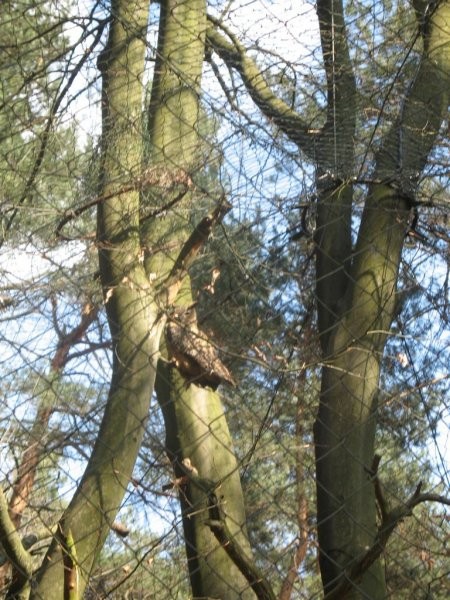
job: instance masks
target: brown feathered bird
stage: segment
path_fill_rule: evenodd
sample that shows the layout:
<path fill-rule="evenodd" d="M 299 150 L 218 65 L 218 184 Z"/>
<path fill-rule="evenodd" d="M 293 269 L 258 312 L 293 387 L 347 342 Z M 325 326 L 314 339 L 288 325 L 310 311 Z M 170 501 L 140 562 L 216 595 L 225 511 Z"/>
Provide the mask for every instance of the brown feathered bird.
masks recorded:
<path fill-rule="evenodd" d="M 189 384 L 194 383 L 200 386 L 209 387 L 215 390 L 220 384 L 225 383 L 235 387 L 236 382 L 228 369 L 220 359 L 218 350 L 208 338 L 206 334 L 198 328 L 195 310 L 192 306 L 186 309 L 178 309 L 166 325 L 166 338 L 169 357 Z"/>

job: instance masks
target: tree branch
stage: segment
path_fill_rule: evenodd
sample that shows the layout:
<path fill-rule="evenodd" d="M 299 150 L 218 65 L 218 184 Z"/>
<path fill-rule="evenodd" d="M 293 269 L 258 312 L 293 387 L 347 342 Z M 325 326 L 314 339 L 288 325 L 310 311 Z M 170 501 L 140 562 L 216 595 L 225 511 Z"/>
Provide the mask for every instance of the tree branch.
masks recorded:
<path fill-rule="evenodd" d="M 45 128 L 43 132 L 39 149 L 28 179 L 26 182 L 24 190 L 4 228 L 0 240 L 0 249 L 6 240 L 6 235 L 11 227 L 20 207 L 28 198 L 44 159 L 51 131 L 55 117 L 63 100 L 69 91 L 74 81 L 80 72 L 94 49 L 100 41 L 104 30 L 108 22 L 107 18 L 98 25 L 97 32 L 91 45 L 82 53 L 82 57 L 71 73 L 66 84 L 56 98 L 51 107 Z"/>
<path fill-rule="evenodd" d="M 14 566 L 16 576 L 10 586 L 14 586 L 14 597 L 20 598 L 20 595 L 27 585 L 31 577 L 32 571 L 32 564 L 31 557 L 22 544 L 19 534 L 9 514 L 8 505 L 3 489 L 0 487 L 0 543 L 9 560 Z"/>
<path fill-rule="evenodd" d="M 216 224 L 222 221 L 225 215 L 231 210 L 232 206 L 223 197 L 222 200 L 212 213 L 203 218 L 196 227 L 182 248 L 174 264 L 157 297 L 158 306 L 169 307 L 173 304 L 180 289 L 184 279 L 188 273 L 188 269 L 191 265 L 206 242 Z"/>
<path fill-rule="evenodd" d="M 69 333 L 64 334 L 60 331 L 58 331 L 59 340 L 55 354 L 51 362 L 51 367 L 54 372 L 61 372 L 67 362 L 70 349 L 78 342 L 82 339 L 92 322 L 96 319 L 99 308 L 86 301 L 81 312 L 81 318 L 79 324 L 72 329 Z"/>
<path fill-rule="evenodd" d="M 321 168 L 331 170 L 335 176 L 346 178 L 350 176 L 354 161 L 354 133 L 356 121 L 356 84 L 348 47 L 343 5 L 342 0 L 318 0 L 317 7 L 321 44 L 327 83 L 327 121 L 322 133 L 318 151 Z"/>
<path fill-rule="evenodd" d="M 51 371 L 48 380 L 42 377 L 45 387 L 42 392 L 34 421 L 25 450 L 22 454 L 15 480 L 12 487 L 12 494 L 9 502 L 8 513 L 14 528 L 18 528 L 25 510 L 28 505 L 29 497 L 34 485 L 37 469 L 45 450 L 45 446 L 42 442 L 43 436 L 47 431 L 49 420 L 53 411 L 53 383 L 61 377 L 61 373 L 70 358 L 69 352 L 72 346 L 81 339 L 90 325 L 96 317 L 98 312 L 98 307 L 93 306 L 89 301 L 85 302 L 81 311 L 80 322 L 67 334 L 62 331 L 58 323 L 58 316 L 56 310 L 56 303 L 53 298 L 52 307 L 52 315 L 56 332 L 59 338 L 58 344 L 51 363 Z M 4 579 L 10 567 L 7 563 L 0 565 L 0 580 Z M 18 579 L 17 567 L 13 561 L 13 579 Z"/>
<path fill-rule="evenodd" d="M 229 68 L 234 68 L 239 72 L 248 92 L 255 103 L 267 118 L 272 121 L 311 158 L 314 156 L 314 141 L 316 133 L 309 131 L 307 125 L 297 112 L 274 94 L 259 68 L 253 59 L 249 57 L 245 49 L 237 38 L 222 22 L 208 14 L 208 20 L 211 25 L 206 31 L 206 41 L 210 49 L 217 53 Z M 219 33 L 218 29 L 222 30 L 231 41 L 231 43 Z"/>
<path fill-rule="evenodd" d="M 446 117 L 449 104 L 450 74 L 450 63 L 448 53 L 444 49 L 450 44 L 450 33 L 447 25 L 450 11 L 449 2 L 438 2 L 426 15 L 427 34 L 423 55 L 416 74 L 407 93 L 400 113 L 390 130 L 381 149 L 376 156 L 377 163 L 375 177 L 381 180 L 391 180 L 404 194 L 414 197 L 416 185 L 434 145 L 443 121 Z"/>
<path fill-rule="evenodd" d="M 343 576 L 338 585 L 325 596 L 324 600 L 344 600 L 354 587 L 355 582 L 361 579 L 364 574 L 383 552 L 390 537 L 398 524 L 408 516 L 412 515 L 413 508 L 419 504 L 430 501 L 450 505 L 450 498 L 441 495 L 428 493 L 419 493 L 423 484 L 419 483 L 415 491 L 409 499 L 393 508 L 389 509 L 378 474 L 378 467 L 381 459 L 380 455 L 375 455 L 370 471 L 375 489 L 376 498 L 380 508 L 381 520 L 376 537 L 372 545 L 359 560 L 355 562 L 351 568 L 344 572 Z"/>
<path fill-rule="evenodd" d="M 58 238 L 68 241 L 72 239 L 63 234 L 62 230 L 68 223 L 82 215 L 86 211 L 117 196 L 127 194 L 133 191 L 144 191 L 151 187 L 160 188 L 165 191 L 169 191 L 176 185 L 181 185 L 182 189 L 174 198 L 162 206 L 154 209 L 140 218 L 141 223 L 147 220 L 165 212 L 181 201 L 193 184 L 192 180 L 187 172 L 181 169 L 174 169 L 170 170 L 158 165 L 145 170 L 140 176 L 133 179 L 126 183 L 119 189 L 95 197 L 75 209 L 68 209 L 57 225 L 55 233 Z"/>

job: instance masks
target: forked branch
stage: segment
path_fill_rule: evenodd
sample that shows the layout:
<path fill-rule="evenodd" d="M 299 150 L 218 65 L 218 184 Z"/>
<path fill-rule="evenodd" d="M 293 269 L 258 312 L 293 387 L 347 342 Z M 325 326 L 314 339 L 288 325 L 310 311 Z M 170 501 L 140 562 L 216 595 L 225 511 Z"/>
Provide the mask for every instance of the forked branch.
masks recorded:
<path fill-rule="evenodd" d="M 360 580 L 363 575 L 380 556 L 383 552 L 391 535 L 399 523 L 412 514 L 413 509 L 419 504 L 426 502 L 437 502 L 441 504 L 450 505 L 450 498 L 441 495 L 429 493 L 421 493 L 422 482 L 419 483 L 410 498 L 394 507 L 390 508 L 384 494 L 383 487 L 378 475 L 378 467 L 381 460 L 380 455 L 375 455 L 370 472 L 375 490 L 376 499 L 380 509 L 381 522 L 378 528 L 378 532 L 372 545 L 351 568 L 346 571 L 338 585 L 325 596 L 324 600 L 344 600 L 353 588 L 355 581 Z"/>

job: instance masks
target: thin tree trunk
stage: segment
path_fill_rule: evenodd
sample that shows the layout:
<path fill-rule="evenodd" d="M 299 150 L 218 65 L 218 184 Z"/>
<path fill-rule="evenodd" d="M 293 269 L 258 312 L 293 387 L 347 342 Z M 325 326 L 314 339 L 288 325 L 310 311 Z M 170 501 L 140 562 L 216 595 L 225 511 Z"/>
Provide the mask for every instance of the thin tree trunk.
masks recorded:
<path fill-rule="evenodd" d="M 308 549 L 308 534 L 309 530 L 308 521 L 308 506 L 305 488 L 305 470 L 304 466 L 305 452 L 304 444 L 305 434 L 305 412 L 304 408 L 306 387 L 306 372 L 304 369 L 299 376 L 299 389 L 297 393 L 296 428 L 296 433 L 295 437 L 296 441 L 295 463 L 297 498 L 297 517 L 298 537 L 296 541 L 296 546 L 292 556 L 288 571 L 282 584 L 278 599 L 281 600 L 291 600 L 295 583 L 299 577 L 299 571 L 304 560 Z"/>

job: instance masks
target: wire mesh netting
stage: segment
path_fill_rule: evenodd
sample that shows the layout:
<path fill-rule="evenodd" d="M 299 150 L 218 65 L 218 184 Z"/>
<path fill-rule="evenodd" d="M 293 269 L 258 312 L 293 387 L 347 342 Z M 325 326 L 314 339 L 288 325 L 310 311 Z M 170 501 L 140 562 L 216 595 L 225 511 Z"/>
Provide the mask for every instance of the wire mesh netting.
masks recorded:
<path fill-rule="evenodd" d="M 450 3 L 308 1 L 204 2 L 200 0 L 47 2 L 15 0 L 1 4 L 0 294 L 1 404 L 0 585 L 4 598 L 187 598 L 371 599 L 448 598 L 450 590 L 449 551 L 449 230 L 448 92 L 450 79 Z"/>

